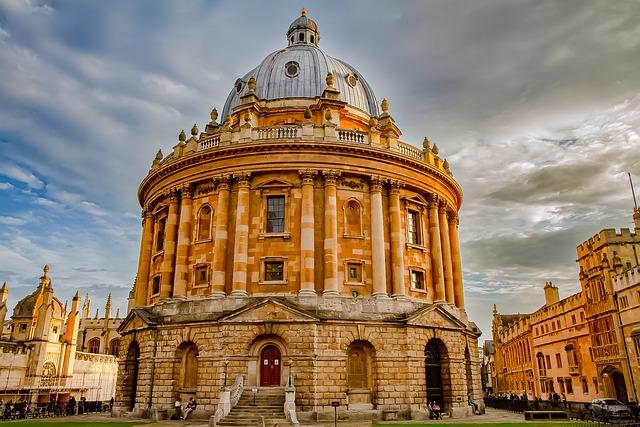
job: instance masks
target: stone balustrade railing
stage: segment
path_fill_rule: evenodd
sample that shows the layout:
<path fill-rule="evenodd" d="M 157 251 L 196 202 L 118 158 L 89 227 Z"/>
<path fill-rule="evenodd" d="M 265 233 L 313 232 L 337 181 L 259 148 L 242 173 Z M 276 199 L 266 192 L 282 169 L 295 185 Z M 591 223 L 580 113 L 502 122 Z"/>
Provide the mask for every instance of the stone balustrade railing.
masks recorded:
<path fill-rule="evenodd" d="M 231 389 L 230 396 L 231 407 L 233 408 L 238 402 L 244 390 L 244 375 L 237 375 L 234 383 Z"/>
<path fill-rule="evenodd" d="M 116 356 L 101 354 L 97 354 L 84 352 L 78 352 L 78 350 L 75 354 L 75 358 L 78 360 L 82 360 L 87 361 L 105 363 L 109 363 L 118 364 Z"/>
<path fill-rule="evenodd" d="M 344 142 L 350 142 L 355 143 L 368 144 L 368 136 L 366 133 L 352 130 L 338 129 L 338 140 Z"/>
<path fill-rule="evenodd" d="M 400 142 L 398 142 L 398 149 L 401 154 L 421 160 L 423 160 L 424 156 L 422 150 L 412 145 L 406 143 Z"/>
<path fill-rule="evenodd" d="M 282 126 L 278 127 L 257 128 L 257 133 L 258 139 L 295 139 L 301 137 L 301 128 L 297 126 Z"/>
<path fill-rule="evenodd" d="M 199 144 L 199 150 L 204 150 L 216 147 L 218 147 L 220 143 L 220 135 L 216 135 L 200 140 L 198 146 Z"/>

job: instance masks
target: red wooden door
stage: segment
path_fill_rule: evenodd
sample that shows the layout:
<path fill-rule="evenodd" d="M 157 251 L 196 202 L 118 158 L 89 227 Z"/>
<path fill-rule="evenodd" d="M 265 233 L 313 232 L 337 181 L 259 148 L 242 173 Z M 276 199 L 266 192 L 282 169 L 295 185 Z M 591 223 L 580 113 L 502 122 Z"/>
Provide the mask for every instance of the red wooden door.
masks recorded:
<path fill-rule="evenodd" d="M 260 386 L 267 387 L 280 386 L 280 375 L 281 357 L 279 349 L 273 345 L 269 345 L 262 350 L 260 361 L 261 366 L 260 373 Z"/>

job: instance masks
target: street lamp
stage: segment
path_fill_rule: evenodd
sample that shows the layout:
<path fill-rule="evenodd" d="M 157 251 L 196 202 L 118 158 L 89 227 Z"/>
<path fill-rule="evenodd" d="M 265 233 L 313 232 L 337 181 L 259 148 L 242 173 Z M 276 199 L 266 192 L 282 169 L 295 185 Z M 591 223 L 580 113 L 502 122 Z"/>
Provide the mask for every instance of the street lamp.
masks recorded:
<path fill-rule="evenodd" d="M 224 367 L 224 379 L 223 386 L 226 387 L 227 385 L 227 369 L 229 362 L 229 361 L 225 359 L 223 363 Z"/>

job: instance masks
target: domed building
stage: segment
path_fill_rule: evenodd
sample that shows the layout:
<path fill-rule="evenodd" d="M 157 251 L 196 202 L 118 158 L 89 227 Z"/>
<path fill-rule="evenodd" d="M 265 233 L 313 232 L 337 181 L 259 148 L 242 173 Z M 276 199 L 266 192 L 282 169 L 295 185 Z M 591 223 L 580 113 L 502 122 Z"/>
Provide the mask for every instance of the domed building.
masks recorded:
<path fill-rule="evenodd" d="M 188 139 L 183 130 L 171 152 L 165 156 L 159 151 L 137 194 L 144 213 L 137 278 L 130 298 L 130 312 L 120 328 L 120 365 L 117 404 L 120 410 L 152 415 L 171 408 L 176 397 L 197 399 L 199 415 L 213 415 L 222 426 L 252 393 L 281 402 L 283 415 L 293 422 L 334 416 L 333 402 L 344 417 L 425 417 L 428 402 L 438 401 L 452 417 L 471 414 L 466 397 L 470 391 L 478 402 L 481 396 L 477 337 L 481 334 L 465 313 L 458 233 L 458 215 L 463 193 L 437 148 L 425 138 L 422 149 L 402 141 L 386 100 L 379 102 L 360 71 L 320 50 L 319 26 L 303 12 L 286 31 L 287 47 L 268 55 L 259 65 L 236 80 L 219 117 L 215 108 L 202 132 L 195 124 Z"/>

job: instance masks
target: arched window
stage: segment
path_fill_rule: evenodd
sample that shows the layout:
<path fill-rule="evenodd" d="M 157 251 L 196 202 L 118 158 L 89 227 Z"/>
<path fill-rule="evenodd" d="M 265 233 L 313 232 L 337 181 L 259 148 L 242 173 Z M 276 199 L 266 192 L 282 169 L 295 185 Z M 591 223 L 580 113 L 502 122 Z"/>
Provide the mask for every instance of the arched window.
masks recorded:
<path fill-rule="evenodd" d="M 100 351 L 100 339 L 98 338 L 92 338 L 88 343 L 88 352 L 91 353 L 98 354 Z"/>
<path fill-rule="evenodd" d="M 299 36 L 299 41 L 303 41 L 302 42 L 305 40 L 304 33 L 300 33 Z"/>
<path fill-rule="evenodd" d="M 109 353 L 114 356 L 118 357 L 119 351 L 120 340 L 117 338 L 113 339 L 112 339 L 109 345 Z"/>
<path fill-rule="evenodd" d="M 198 218 L 198 227 L 197 240 L 207 240 L 211 239 L 212 210 L 208 205 L 203 205 L 199 211 Z"/>
<path fill-rule="evenodd" d="M 356 199 L 351 199 L 345 203 L 344 210 L 344 235 L 352 237 L 361 237 L 363 233 L 362 232 L 362 209 L 360 204 Z"/>

